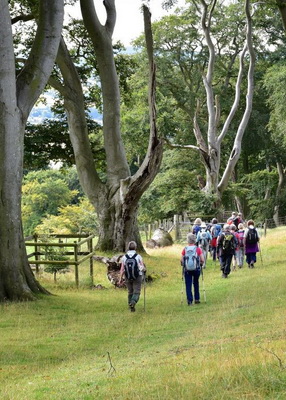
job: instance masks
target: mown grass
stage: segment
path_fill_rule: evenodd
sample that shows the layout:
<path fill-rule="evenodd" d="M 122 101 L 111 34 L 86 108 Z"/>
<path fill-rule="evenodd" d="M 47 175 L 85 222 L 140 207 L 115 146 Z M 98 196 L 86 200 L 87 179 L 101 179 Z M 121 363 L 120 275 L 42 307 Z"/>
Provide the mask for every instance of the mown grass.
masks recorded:
<path fill-rule="evenodd" d="M 263 265 L 259 256 L 256 268 L 252 270 L 246 268 L 233 272 L 227 280 L 221 279 L 218 265 L 209 260 L 204 276 L 207 301 L 191 308 L 181 301 L 182 280 L 179 259 L 182 245 L 175 245 L 170 248 L 149 251 L 145 259 L 149 271 L 158 274 L 162 277 L 146 287 L 146 311 L 143 310 L 143 292 L 136 313 L 130 313 L 127 307 L 126 292 L 112 287 L 105 278 L 105 265 L 95 264 L 95 281 L 106 286 L 106 290 L 89 290 L 88 285 L 88 264 L 80 272 L 81 287 L 77 290 L 73 286 L 73 274 L 60 276 L 57 286 L 46 274 L 41 279 L 42 283 L 51 290 L 54 296 L 43 297 L 38 301 L 30 303 L 5 304 L 0 307 L 1 346 L 0 351 L 0 398 L 4 400 L 35 400 L 148 399 L 167 399 L 286 399 L 286 329 L 285 316 L 286 294 L 286 266 L 285 227 L 272 230 L 261 243 Z"/>

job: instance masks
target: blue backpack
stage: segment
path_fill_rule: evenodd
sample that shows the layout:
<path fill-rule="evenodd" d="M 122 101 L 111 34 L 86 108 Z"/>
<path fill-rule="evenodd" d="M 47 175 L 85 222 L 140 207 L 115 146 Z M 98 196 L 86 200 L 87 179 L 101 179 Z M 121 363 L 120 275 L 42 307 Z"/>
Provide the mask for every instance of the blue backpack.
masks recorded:
<path fill-rule="evenodd" d="M 193 245 L 191 246 L 186 246 L 185 249 L 184 262 L 184 266 L 186 271 L 194 271 L 198 269 L 199 269 L 200 264 L 199 260 L 199 256 L 197 254 L 197 246 Z"/>
<path fill-rule="evenodd" d="M 201 226 L 197 225 L 195 225 L 192 230 L 192 233 L 196 235 L 201 231 Z"/>
<path fill-rule="evenodd" d="M 217 238 L 220 234 L 222 230 L 222 229 L 221 225 L 217 224 L 216 224 L 213 231 L 213 235 L 211 235 L 215 238 Z"/>

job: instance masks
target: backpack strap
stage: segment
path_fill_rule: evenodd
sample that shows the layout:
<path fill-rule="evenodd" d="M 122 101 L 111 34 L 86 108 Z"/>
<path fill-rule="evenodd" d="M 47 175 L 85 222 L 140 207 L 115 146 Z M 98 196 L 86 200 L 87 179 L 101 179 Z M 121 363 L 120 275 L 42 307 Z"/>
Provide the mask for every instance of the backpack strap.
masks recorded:
<path fill-rule="evenodd" d="M 137 255 L 137 253 L 133 254 L 135 255 L 129 256 L 126 252 L 125 257 L 128 259 L 135 259 Z"/>

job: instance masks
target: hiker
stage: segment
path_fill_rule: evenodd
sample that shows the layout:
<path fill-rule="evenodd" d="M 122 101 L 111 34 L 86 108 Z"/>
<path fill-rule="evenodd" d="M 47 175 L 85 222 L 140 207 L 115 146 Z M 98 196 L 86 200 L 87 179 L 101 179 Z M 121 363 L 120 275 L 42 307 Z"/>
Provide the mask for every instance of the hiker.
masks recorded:
<path fill-rule="evenodd" d="M 201 226 L 202 222 L 200 218 L 196 218 L 194 222 L 194 224 L 192 228 L 192 233 L 196 235 L 197 235 L 200 230 L 201 230 Z"/>
<path fill-rule="evenodd" d="M 240 221 L 239 217 L 238 216 L 237 212 L 233 211 L 235 212 L 232 212 L 232 214 L 230 218 L 228 218 L 227 223 L 227 224 L 231 225 L 234 224 L 237 228 Z"/>
<path fill-rule="evenodd" d="M 202 268 L 205 268 L 206 266 L 207 257 L 209 249 L 209 245 L 212 238 L 211 234 L 210 233 L 207 229 L 207 227 L 205 223 L 203 221 L 201 225 L 201 230 L 197 233 L 196 240 L 197 245 L 202 249 L 204 258 L 204 262 L 202 266 Z"/>
<path fill-rule="evenodd" d="M 121 263 L 120 275 L 119 279 L 119 283 L 121 283 L 124 275 L 125 275 L 125 282 L 127 287 L 128 293 L 128 304 L 131 312 L 135 312 L 135 306 L 139 299 L 141 290 L 142 281 L 144 277 L 146 270 L 142 257 L 138 254 L 136 252 L 137 245 L 135 241 L 130 241 L 128 245 L 127 252 L 123 257 Z"/>
<path fill-rule="evenodd" d="M 256 253 L 259 252 L 259 248 L 258 243 L 260 239 L 259 236 L 257 229 L 254 226 L 254 221 L 252 220 L 248 220 L 244 235 L 244 241 L 246 260 L 247 263 L 249 268 L 254 268 L 254 264 L 256 263 Z"/>
<path fill-rule="evenodd" d="M 244 223 L 244 222 L 243 218 L 242 213 L 239 212 L 238 215 L 238 224 L 242 223 L 243 225 Z"/>
<path fill-rule="evenodd" d="M 222 276 L 223 278 L 227 278 L 230 272 L 230 268 L 232 259 L 235 253 L 235 249 L 237 245 L 237 241 L 235 237 L 231 231 L 230 230 L 230 225 L 226 224 L 225 224 L 222 232 L 218 237 L 217 241 L 217 245 L 220 262 L 220 267 L 222 272 Z"/>
<path fill-rule="evenodd" d="M 238 268 L 242 268 L 243 266 L 245 250 L 244 245 L 244 227 L 243 223 L 240 223 L 238 226 L 237 236 L 238 240 L 238 245 L 235 256 L 237 261 L 238 267 Z"/>
<path fill-rule="evenodd" d="M 196 245 L 196 236 L 190 232 L 187 236 L 187 240 L 188 244 L 182 251 L 181 264 L 183 268 L 183 275 L 185 280 L 187 303 L 190 307 L 193 303 L 193 299 L 195 304 L 200 304 L 199 280 L 201 269 L 201 265 L 203 265 L 204 261 L 203 253 L 201 248 Z M 192 284 L 194 287 L 194 297 L 192 291 Z"/>
<path fill-rule="evenodd" d="M 239 237 L 237 233 L 237 228 L 235 224 L 231 224 L 233 225 L 230 225 L 230 232 L 235 236 L 236 240 L 236 244 L 234 256 L 232 259 L 232 270 L 235 271 L 237 266 L 237 261 L 236 254 L 238 250 L 239 241 Z"/>
<path fill-rule="evenodd" d="M 213 218 L 212 221 L 211 233 L 212 239 L 210 244 L 212 251 L 213 262 L 214 261 L 216 261 L 217 257 L 217 238 L 221 232 L 222 229 L 220 224 L 218 224 L 218 222 L 216 218 Z"/>

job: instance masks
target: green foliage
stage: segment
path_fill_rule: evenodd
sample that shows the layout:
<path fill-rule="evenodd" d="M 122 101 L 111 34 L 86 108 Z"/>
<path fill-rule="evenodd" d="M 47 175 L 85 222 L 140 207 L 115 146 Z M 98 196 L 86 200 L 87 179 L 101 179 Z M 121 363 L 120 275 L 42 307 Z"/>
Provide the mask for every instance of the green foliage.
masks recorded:
<path fill-rule="evenodd" d="M 277 199 L 275 199 L 275 193 L 278 181 L 278 175 L 276 169 L 270 172 L 267 170 L 260 170 L 262 171 L 257 171 L 250 174 L 246 175 L 243 181 L 247 189 L 246 197 L 249 203 L 250 213 L 251 217 L 257 219 L 255 220 L 263 221 L 267 218 L 272 218 L 274 210 L 274 208 L 277 203 Z M 270 194 L 265 198 L 266 193 Z"/>
<path fill-rule="evenodd" d="M 196 207 L 195 203 L 200 200 L 200 191 L 198 191 L 198 183 L 197 181 L 198 169 L 189 170 L 189 151 L 180 149 L 173 149 L 165 152 L 160 173 L 158 174 L 150 188 L 146 191 L 142 197 L 140 204 L 139 221 L 142 223 L 147 223 L 159 219 L 170 217 L 175 214 L 179 214 Z M 196 155 L 194 152 L 192 161 L 196 161 Z"/>
<path fill-rule="evenodd" d="M 98 219 L 93 207 L 86 198 L 82 198 L 79 204 L 71 204 L 64 206 L 58 208 L 58 215 L 50 215 L 42 219 L 41 223 L 35 228 L 36 233 L 41 234 L 49 233 L 56 234 L 68 234 L 77 233 L 83 231 L 89 233 L 97 233 L 98 229 Z"/>
<path fill-rule="evenodd" d="M 266 88 L 269 95 L 268 102 L 271 109 L 271 113 L 270 117 L 269 126 L 276 146 L 281 149 L 281 145 L 282 146 L 285 154 L 286 144 L 285 128 L 286 120 L 285 114 L 286 94 L 286 63 L 280 63 L 275 65 L 268 69 L 265 75 L 264 82 Z"/>
<path fill-rule="evenodd" d="M 44 255 L 46 260 L 51 261 L 68 261 L 69 257 L 65 255 L 65 251 L 64 248 L 61 248 L 57 247 L 50 245 L 52 246 L 45 246 L 41 248 L 44 250 Z M 57 280 L 57 273 L 61 273 L 63 274 L 69 272 L 69 269 L 67 264 L 63 263 L 64 264 L 56 263 L 54 264 L 47 264 L 44 269 L 44 271 L 48 273 L 53 274 L 55 283 Z M 54 239 L 50 236 L 46 236 L 48 237 L 43 237 L 42 236 L 38 243 L 49 243 Z"/>
<path fill-rule="evenodd" d="M 55 163 L 59 162 L 67 167 L 72 167 L 75 163 L 73 150 L 69 136 L 67 122 L 65 118 L 62 116 L 58 119 L 45 119 L 39 124 L 27 124 L 25 132 L 24 143 L 24 168 L 28 170 L 46 168 L 53 162 Z M 97 167 L 101 168 L 104 166 L 105 154 L 103 147 L 102 132 L 101 126 L 96 122 L 87 117 L 87 121 L 89 130 L 89 136 L 95 163 Z M 54 111 L 60 114 L 60 110 L 55 106 Z"/>
<path fill-rule="evenodd" d="M 27 235 L 33 234 L 35 228 L 41 221 L 45 217 L 49 215 L 58 215 L 58 208 L 70 203 L 77 195 L 77 191 L 69 189 L 68 185 L 65 181 L 63 176 L 59 171 L 51 170 L 47 170 L 45 171 L 35 171 L 30 173 L 25 176 L 24 183 L 22 189 L 22 215 L 24 230 L 24 234 Z"/>

